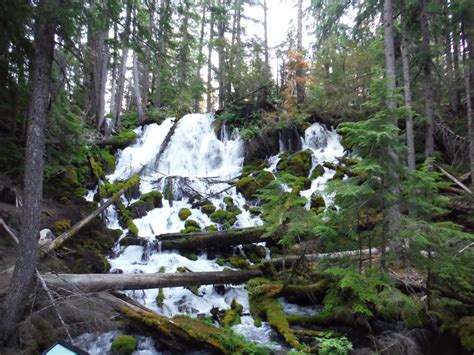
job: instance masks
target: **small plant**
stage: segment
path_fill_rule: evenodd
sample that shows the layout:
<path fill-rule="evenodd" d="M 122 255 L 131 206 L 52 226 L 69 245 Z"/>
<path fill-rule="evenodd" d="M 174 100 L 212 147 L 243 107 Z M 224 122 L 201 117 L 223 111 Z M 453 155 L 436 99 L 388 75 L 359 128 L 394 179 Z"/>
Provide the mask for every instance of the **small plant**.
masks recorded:
<path fill-rule="evenodd" d="M 316 342 L 317 340 L 319 346 L 318 350 L 318 354 L 323 355 L 345 355 L 349 353 L 353 349 L 353 345 L 347 338 L 343 336 L 337 337 L 331 332 L 323 332 L 320 337 L 316 337 Z"/>

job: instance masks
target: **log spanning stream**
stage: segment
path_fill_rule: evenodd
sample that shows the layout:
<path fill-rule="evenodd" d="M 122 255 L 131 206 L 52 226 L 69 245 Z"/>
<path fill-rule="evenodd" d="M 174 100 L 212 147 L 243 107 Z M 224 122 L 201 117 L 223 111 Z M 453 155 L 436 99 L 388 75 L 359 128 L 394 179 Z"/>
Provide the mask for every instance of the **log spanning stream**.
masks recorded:
<path fill-rule="evenodd" d="M 260 273 L 236 272 L 233 284 L 228 283 L 223 287 L 215 287 L 227 265 L 222 266 L 213 255 L 209 255 L 204 251 L 197 254 L 197 259 L 188 258 L 173 250 L 172 241 L 160 241 L 160 235 L 180 232 L 186 223 L 179 218 L 179 211 L 186 207 L 192 212 L 190 217 L 203 228 L 214 224 L 207 215 L 188 203 L 190 196 L 206 197 L 217 208 L 225 209 L 224 197 L 231 197 L 235 205 L 242 210 L 232 228 L 256 227 L 262 225 L 260 218 L 251 215 L 243 206 L 250 203 L 228 182 L 241 174 L 244 161 L 244 143 L 237 132 L 231 132 L 224 126 L 219 134 L 215 134 L 213 114 L 190 114 L 175 122 L 171 117 L 159 124 L 151 124 L 137 129 L 138 141 L 118 153 L 116 170 L 107 177 L 110 181 L 124 180 L 137 173 L 141 174 L 140 190 L 142 194 L 153 191 L 163 191 L 163 207 L 151 210 L 145 216 L 134 220 L 139 232 L 139 245 L 117 246 L 115 257 L 109 259 L 111 272 L 123 274 L 117 276 L 137 274 L 136 278 L 131 277 L 118 287 L 130 297 L 161 315 L 170 316 L 181 314 L 196 316 L 200 314 L 209 315 L 212 308 L 229 309 L 233 298 L 242 305 L 244 314 L 249 314 L 248 295 L 243 282 Z M 335 161 L 343 152 L 338 135 L 316 123 L 307 129 L 301 140 L 302 148 L 312 150 L 312 168 L 326 161 Z M 272 348 L 280 346 L 272 339 L 273 333 L 269 325 L 264 322 L 261 327 L 254 327 L 252 316 L 242 316 L 242 324 L 233 327 L 234 330 L 250 340 Z M 201 285 L 195 292 L 188 287 L 175 287 L 176 272 L 184 269 L 199 276 L 212 276 L 209 282 L 190 281 L 192 285 Z M 326 169 L 325 173 L 313 181 L 309 189 L 300 193 L 307 198 L 316 191 L 321 191 L 334 172 Z M 112 206 L 105 210 L 109 228 L 120 228 L 116 209 Z M 269 157 L 269 171 L 274 173 L 279 156 Z M 97 280 L 94 290 L 114 288 L 112 284 L 102 284 L 102 280 Z M 162 305 L 157 305 L 156 300 L 159 291 L 158 287 L 167 287 L 162 289 L 164 299 Z M 281 139 L 279 150 L 283 151 L 290 145 Z M 92 353 L 100 351 L 94 343 L 88 350 Z M 162 276 L 151 277 L 137 275 L 164 273 Z M 243 253 L 242 249 L 234 245 L 234 254 Z M 161 249 L 160 242 L 172 246 Z M 135 202 L 122 198 L 125 205 Z M 156 247 L 149 249 L 147 240 Z M 262 242 L 256 234 L 254 242 Z M 154 283 L 157 288 L 147 288 Z M 141 290 L 140 284 L 148 286 Z M 191 277 L 178 274 L 182 278 Z M 128 233 L 125 229 L 123 237 Z"/>

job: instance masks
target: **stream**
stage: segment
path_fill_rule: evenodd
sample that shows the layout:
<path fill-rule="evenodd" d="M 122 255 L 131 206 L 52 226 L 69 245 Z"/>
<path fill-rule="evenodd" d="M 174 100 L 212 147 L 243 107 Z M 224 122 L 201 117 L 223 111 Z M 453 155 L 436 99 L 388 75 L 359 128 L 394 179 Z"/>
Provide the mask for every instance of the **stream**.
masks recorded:
<path fill-rule="evenodd" d="M 229 196 L 242 211 L 232 228 L 252 227 L 262 225 L 261 219 L 250 214 L 243 205 L 252 205 L 227 182 L 240 176 L 244 161 L 244 143 L 236 131 L 230 132 L 224 125 L 218 135 L 214 129 L 214 114 L 189 114 L 180 119 L 170 141 L 157 161 L 157 155 L 174 122 L 174 118 L 168 118 L 160 124 L 152 124 L 136 129 L 139 138 L 135 144 L 117 153 L 117 163 L 115 171 L 106 178 L 112 182 L 126 179 L 137 173 L 141 174 L 140 192 L 172 190 L 172 200 L 163 199 L 163 207 L 151 210 L 144 217 L 133 220 L 139 230 L 139 236 L 150 240 L 149 247 L 135 246 L 121 247 L 117 245 L 115 256 L 110 258 L 111 272 L 136 273 L 156 273 L 160 270 L 174 274 L 180 266 L 192 271 L 221 271 L 230 266 L 218 264 L 214 256 L 204 253 L 198 254 L 197 260 L 190 260 L 177 252 L 161 251 L 159 241 L 155 241 L 155 235 L 178 232 L 184 228 L 184 223 L 177 214 L 184 207 L 189 208 L 192 213 L 190 218 L 194 220 L 203 228 L 215 224 L 198 208 L 193 208 L 188 201 L 191 195 L 207 196 L 225 190 L 209 199 L 215 207 L 225 209 L 224 197 Z M 222 287 L 208 285 L 199 287 L 196 293 L 185 287 L 165 288 L 163 305 L 157 306 L 156 299 L 159 289 L 124 291 L 128 296 L 160 314 L 169 317 L 179 314 L 185 314 L 193 317 L 208 316 L 213 308 L 229 309 L 233 298 L 244 307 L 240 325 L 233 326 L 234 331 L 251 341 L 274 350 L 284 350 L 285 346 L 281 344 L 270 326 L 264 322 L 261 327 L 256 327 L 249 313 L 248 295 L 244 285 L 226 285 Z M 301 143 L 303 148 L 312 150 L 312 169 L 325 161 L 333 162 L 344 153 L 339 136 L 318 123 L 314 123 L 306 131 Z M 75 342 L 91 354 L 107 354 L 116 332 L 110 332 L 105 334 L 84 334 Z M 334 172 L 325 168 L 324 174 L 313 181 L 309 189 L 301 191 L 301 195 L 310 198 L 313 193 L 322 191 Z M 162 353 L 149 338 L 139 337 L 139 348 L 134 354 L 157 354 Z M 307 314 L 320 311 L 318 307 L 302 307 L 288 303 L 279 298 L 288 314 Z M 109 207 L 106 214 L 108 228 L 120 228 L 115 207 Z M 275 172 L 279 155 L 267 158 L 268 171 Z M 123 203 L 127 205 L 134 202 L 122 197 Z M 237 247 L 233 253 L 243 253 L 242 249 Z M 330 196 L 323 196 L 326 202 L 330 202 Z M 289 146 L 284 142 L 280 142 L 280 147 Z M 92 200 L 92 190 L 86 197 Z M 124 230 L 123 237 L 128 233 Z"/>

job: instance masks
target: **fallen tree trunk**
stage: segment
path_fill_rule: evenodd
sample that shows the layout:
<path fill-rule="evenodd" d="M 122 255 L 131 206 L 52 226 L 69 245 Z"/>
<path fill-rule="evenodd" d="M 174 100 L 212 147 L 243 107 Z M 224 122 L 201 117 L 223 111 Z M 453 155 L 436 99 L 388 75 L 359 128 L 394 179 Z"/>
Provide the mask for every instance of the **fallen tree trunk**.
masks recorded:
<path fill-rule="evenodd" d="M 241 229 L 212 232 L 202 232 L 185 234 L 181 233 L 173 233 L 160 235 L 155 238 L 161 241 L 161 246 L 162 250 L 185 250 L 208 249 L 218 250 L 237 245 L 253 243 L 265 241 L 265 238 L 262 237 L 264 232 L 263 228 L 249 228 L 245 229 Z"/>
<path fill-rule="evenodd" d="M 118 140 L 116 136 L 112 136 L 110 137 L 101 139 L 94 142 L 96 146 L 103 148 L 103 147 L 110 146 L 114 149 L 123 149 L 133 144 L 137 141 L 137 137 L 133 137 L 126 139 L 119 139 Z"/>
<path fill-rule="evenodd" d="M 149 274 L 52 274 L 48 273 L 43 275 L 44 280 L 48 286 L 69 289 L 78 289 L 82 291 L 95 292 L 114 290 L 123 290 L 144 289 L 174 287 L 185 287 L 201 285 L 220 284 L 241 284 L 253 278 L 262 276 L 261 270 L 249 270 L 247 271 L 200 272 L 178 273 L 171 273 L 165 274 L 161 273 Z"/>
<path fill-rule="evenodd" d="M 68 230 L 53 240 L 40 246 L 39 250 L 42 256 L 48 253 L 62 245 L 65 241 L 74 235 L 96 217 L 102 213 L 107 208 L 120 198 L 120 196 L 126 192 L 130 187 L 134 186 L 134 184 L 131 180 L 133 177 L 126 183 L 125 183 L 124 187 L 120 190 L 112 197 L 106 201 L 98 208 L 91 213 Z"/>
<path fill-rule="evenodd" d="M 323 259 L 336 259 L 346 257 L 356 257 L 360 255 L 371 255 L 373 256 L 381 254 L 381 250 L 377 248 L 371 248 L 373 249 L 354 250 L 339 252 L 326 253 L 314 254 L 307 254 L 303 256 L 298 255 L 281 258 L 277 258 L 266 261 L 263 263 L 271 263 L 276 268 L 286 267 L 290 267 L 301 258 L 304 257 L 305 261 L 312 262 L 317 261 Z"/>
<path fill-rule="evenodd" d="M 441 166 L 437 165 L 435 166 L 447 177 L 456 184 L 463 190 L 468 193 L 468 194 L 473 195 L 473 192 L 466 186 L 460 181 L 444 169 Z"/>

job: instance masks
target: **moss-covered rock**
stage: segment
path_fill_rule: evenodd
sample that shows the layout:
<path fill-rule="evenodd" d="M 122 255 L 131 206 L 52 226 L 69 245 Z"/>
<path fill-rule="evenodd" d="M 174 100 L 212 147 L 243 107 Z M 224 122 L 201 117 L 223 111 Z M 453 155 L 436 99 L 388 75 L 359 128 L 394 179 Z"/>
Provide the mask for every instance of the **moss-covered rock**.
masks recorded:
<path fill-rule="evenodd" d="M 184 229 L 180 230 L 180 233 L 187 233 L 185 234 L 200 232 L 201 230 L 200 228 L 192 227 L 194 226 L 189 226 Z"/>
<path fill-rule="evenodd" d="M 111 346 L 111 351 L 115 354 L 126 355 L 130 355 L 136 350 L 138 346 L 138 342 L 137 341 L 133 336 L 125 335 L 118 335 L 114 340 Z"/>
<path fill-rule="evenodd" d="M 148 212 L 154 208 L 152 203 L 148 201 L 146 201 L 138 200 L 129 206 L 128 208 L 134 220 L 135 219 L 140 218 L 145 216 Z"/>
<path fill-rule="evenodd" d="M 67 219 L 61 219 L 53 223 L 52 228 L 53 233 L 57 236 L 63 233 L 71 228 L 71 220 Z"/>
<path fill-rule="evenodd" d="M 180 254 L 181 255 L 185 257 L 190 260 L 195 261 L 199 258 L 198 257 L 196 253 L 191 251 L 181 251 Z"/>
<path fill-rule="evenodd" d="M 239 179 L 236 184 L 236 188 L 237 192 L 241 193 L 245 198 L 249 199 L 253 198 L 256 192 L 258 187 L 254 177 L 250 176 L 246 176 Z"/>
<path fill-rule="evenodd" d="M 312 160 L 312 154 L 311 150 L 307 149 L 307 150 L 299 152 L 292 154 L 285 153 L 280 156 L 280 160 L 277 165 L 277 171 L 281 172 L 285 172 L 291 174 L 295 176 L 304 177 L 308 176 L 311 168 Z"/>
<path fill-rule="evenodd" d="M 233 213 L 233 214 L 238 215 L 242 213 L 241 209 L 235 205 L 233 200 L 232 197 L 228 196 L 226 196 L 225 198 L 224 196 L 223 202 L 225 203 L 226 207 L 226 211 Z"/>
<path fill-rule="evenodd" d="M 184 221 L 190 216 L 192 215 L 192 212 L 187 208 L 183 208 L 179 211 L 178 215 L 181 220 Z"/>
<path fill-rule="evenodd" d="M 202 210 L 200 211 L 208 216 L 209 216 L 216 211 L 216 207 L 214 205 L 210 204 L 205 204 L 207 205 L 203 205 L 200 210 Z"/>
<path fill-rule="evenodd" d="M 243 309 L 243 305 L 239 304 L 234 298 L 231 303 L 231 308 L 227 310 L 225 310 L 224 315 L 222 322 L 223 327 L 230 327 L 241 323 L 240 317 L 242 313 Z"/>
<path fill-rule="evenodd" d="M 232 256 L 227 258 L 227 261 L 232 267 L 240 269 L 247 269 L 249 266 L 250 265 L 246 258 L 245 258 L 241 256 Z"/>
<path fill-rule="evenodd" d="M 255 175 L 255 179 L 258 187 L 259 189 L 265 187 L 273 181 L 275 180 L 275 178 L 272 173 L 268 171 L 262 170 Z"/>
<path fill-rule="evenodd" d="M 216 231 L 218 230 L 216 226 L 214 225 L 210 225 L 206 227 L 205 230 L 211 232 Z"/>
<path fill-rule="evenodd" d="M 158 307 L 162 307 L 164 302 L 165 298 L 164 294 L 163 289 L 159 289 L 158 293 L 155 299 L 155 301 Z"/>
<path fill-rule="evenodd" d="M 210 219 L 215 223 L 217 223 L 225 227 L 226 228 L 231 227 L 237 220 L 236 216 L 234 213 L 219 209 L 210 215 Z"/>
<path fill-rule="evenodd" d="M 130 234 L 134 236 L 138 236 L 139 230 L 138 232 L 138 228 L 133 221 L 133 218 L 130 212 L 125 206 L 120 199 L 118 199 L 115 204 L 117 208 L 119 216 L 119 223 L 122 228 L 124 228 L 128 229 Z"/>
<path fill-rule="evenodd" d="M 325 171 L 324 167 L 320 164 L 318 164 L 313 170 L 310 177 L 311 180 L 314 180 L 324 175 Z"/>
<path fill-rule="evenodd" d="M 321 208 L 324 208 L 326 205 L 324 199 L 320 194 L 314 193 L 311 197 L 311 206 L 310 204 L 311 209 L 318 210 Z"/>
<path fill-rule="evenodd" d="M 150 202 L 153 206 L 155 208 L 162 208 L 163 206 L 162 199 L 163 201 L 163 196 L 161 192 L 159 191 L 150 191 L 150 192 L 143 194 L 140 198 L 140 200 L 146 202 Z"/>
<path fill-rule="evenodd" d="M 261 208 L 255 207 L 250 207 L 249 210 L 248 210 L 251 215 L 256 216 L 258 216 L 263 212 L 259 209 Z"/>
<path fill-rule="evenodd" d="M 199 230 L 201 230 L 201 228 L 199 224 L 194 220 L 190 219 L 187 219 L 185 222 L 185 228 L 193 227 Z"/>

